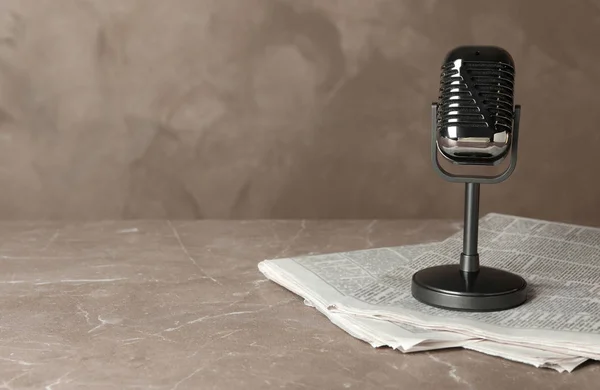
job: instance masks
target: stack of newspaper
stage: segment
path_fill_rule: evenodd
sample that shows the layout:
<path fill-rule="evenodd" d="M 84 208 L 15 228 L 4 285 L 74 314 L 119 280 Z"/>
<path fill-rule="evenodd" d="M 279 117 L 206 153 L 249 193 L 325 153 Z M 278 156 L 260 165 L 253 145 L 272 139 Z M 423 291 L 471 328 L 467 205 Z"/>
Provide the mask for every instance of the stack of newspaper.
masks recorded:
<path fill-rule="evenodd" d="M 416 301 L 410 294 L 411 278 L 415 271 L 434 265 L 456 263 L 462 248 L 462 233 L 458 233 L 441 242 L 435 243 L 262 261 L 259 270 L 268 278 L 304 298 L 306 305 L 316 308 L 338 326 L 353 336 L 377 347 L 387 346 L 403 352 L 412 352 L 459 347 L 541 367 L 570 372 L 588 359 L 600 360 L 600 229 L 489 213 L 480 221 L 479 250 L 482 264 L 518 273 L 528 281 L 528 301 L 520 307 L 506 311 L 486 313 L 457 312 L 434 308 Z"/>

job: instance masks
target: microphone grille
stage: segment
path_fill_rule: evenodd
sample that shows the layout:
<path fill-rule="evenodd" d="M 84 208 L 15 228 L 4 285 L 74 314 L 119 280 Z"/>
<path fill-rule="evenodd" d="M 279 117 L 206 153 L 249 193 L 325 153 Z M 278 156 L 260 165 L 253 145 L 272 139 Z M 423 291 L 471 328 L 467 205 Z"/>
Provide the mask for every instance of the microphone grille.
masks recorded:
<path fill-rule="evenodd" d="M 505 63 L 494 61 L 472 61 L 456 60 L 443 64 L 440 87 L 438 125 L 442 136 L 449 137 L 448 127 L 480 132 L 480 136 L 493 137 L 494 133 L 505 131 L 511 133 L 513 124 L 514 84 L 515 67 Z"/>

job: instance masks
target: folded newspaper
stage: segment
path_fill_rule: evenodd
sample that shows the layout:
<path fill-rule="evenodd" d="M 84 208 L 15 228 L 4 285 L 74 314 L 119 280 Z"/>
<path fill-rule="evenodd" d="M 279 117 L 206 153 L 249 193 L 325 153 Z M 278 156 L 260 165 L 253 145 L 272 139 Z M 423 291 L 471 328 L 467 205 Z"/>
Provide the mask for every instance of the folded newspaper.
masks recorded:
<path fill-rule="evenodd" d="M 600 360 L 600 229 L 489 213 L 480 220 L 479 249 L 482 264 L 505 269 L 520 274 L 528 281 L 528 301 L 521 306 L 507 311 L 482 313 L 453 312 L 428 306 L 415 300 L 410 294 L 411 276 L 418 269 L 441 264 L 456 263 L 462 248 L 462 231 L 438 243 L 374 249 L 312 256 L 267 260 L 259 264 L 260 271 L 268 278 L 304 298 L 306 304 L 315 308 L 349 334 L 376 347 L 388 346 L 405 353 L 459 347 L 532 365 L 570 372 L 588 359 Z"/>

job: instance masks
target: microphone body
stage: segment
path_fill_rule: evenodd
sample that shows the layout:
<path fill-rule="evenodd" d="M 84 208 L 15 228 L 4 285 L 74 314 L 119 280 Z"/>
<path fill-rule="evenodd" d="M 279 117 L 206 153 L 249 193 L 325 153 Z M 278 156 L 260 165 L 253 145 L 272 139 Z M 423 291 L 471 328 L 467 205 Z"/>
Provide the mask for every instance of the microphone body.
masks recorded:
<path fill-rule="evenodd" d="M 442 68 L 438 105 L 437 128 L 438 135 L 437 146 L 441 154 L 455 164 L 491 165 L 496 164 L 505 158 L 510 149 L 514 118 L 514 83 L 515 71 L 514 62 L 510 54 L 501 48 L 490 46 L 463 46 L 452 50 L 445 58 Z"/>

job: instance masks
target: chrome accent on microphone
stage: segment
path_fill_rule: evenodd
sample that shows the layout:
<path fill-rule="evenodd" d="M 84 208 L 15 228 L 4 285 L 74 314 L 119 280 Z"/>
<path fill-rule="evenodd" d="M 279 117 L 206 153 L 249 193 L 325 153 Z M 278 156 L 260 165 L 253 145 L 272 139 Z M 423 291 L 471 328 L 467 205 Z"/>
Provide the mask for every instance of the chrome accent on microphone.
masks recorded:
<path fill-rule="evenodd" d="M 502 49 L 494 47 L 480 47 L 476 48 L 461 47 L 454 50 L 446 57 L 446 61 L 442 67 L 437 124 L 437 146 L 443 156 L 455 163 L 488 164 L 498 163 L 509 153 L 514 115 L 514 104 L 513 100 L 515 71 L 512 59 L 508 53 Z"/>

